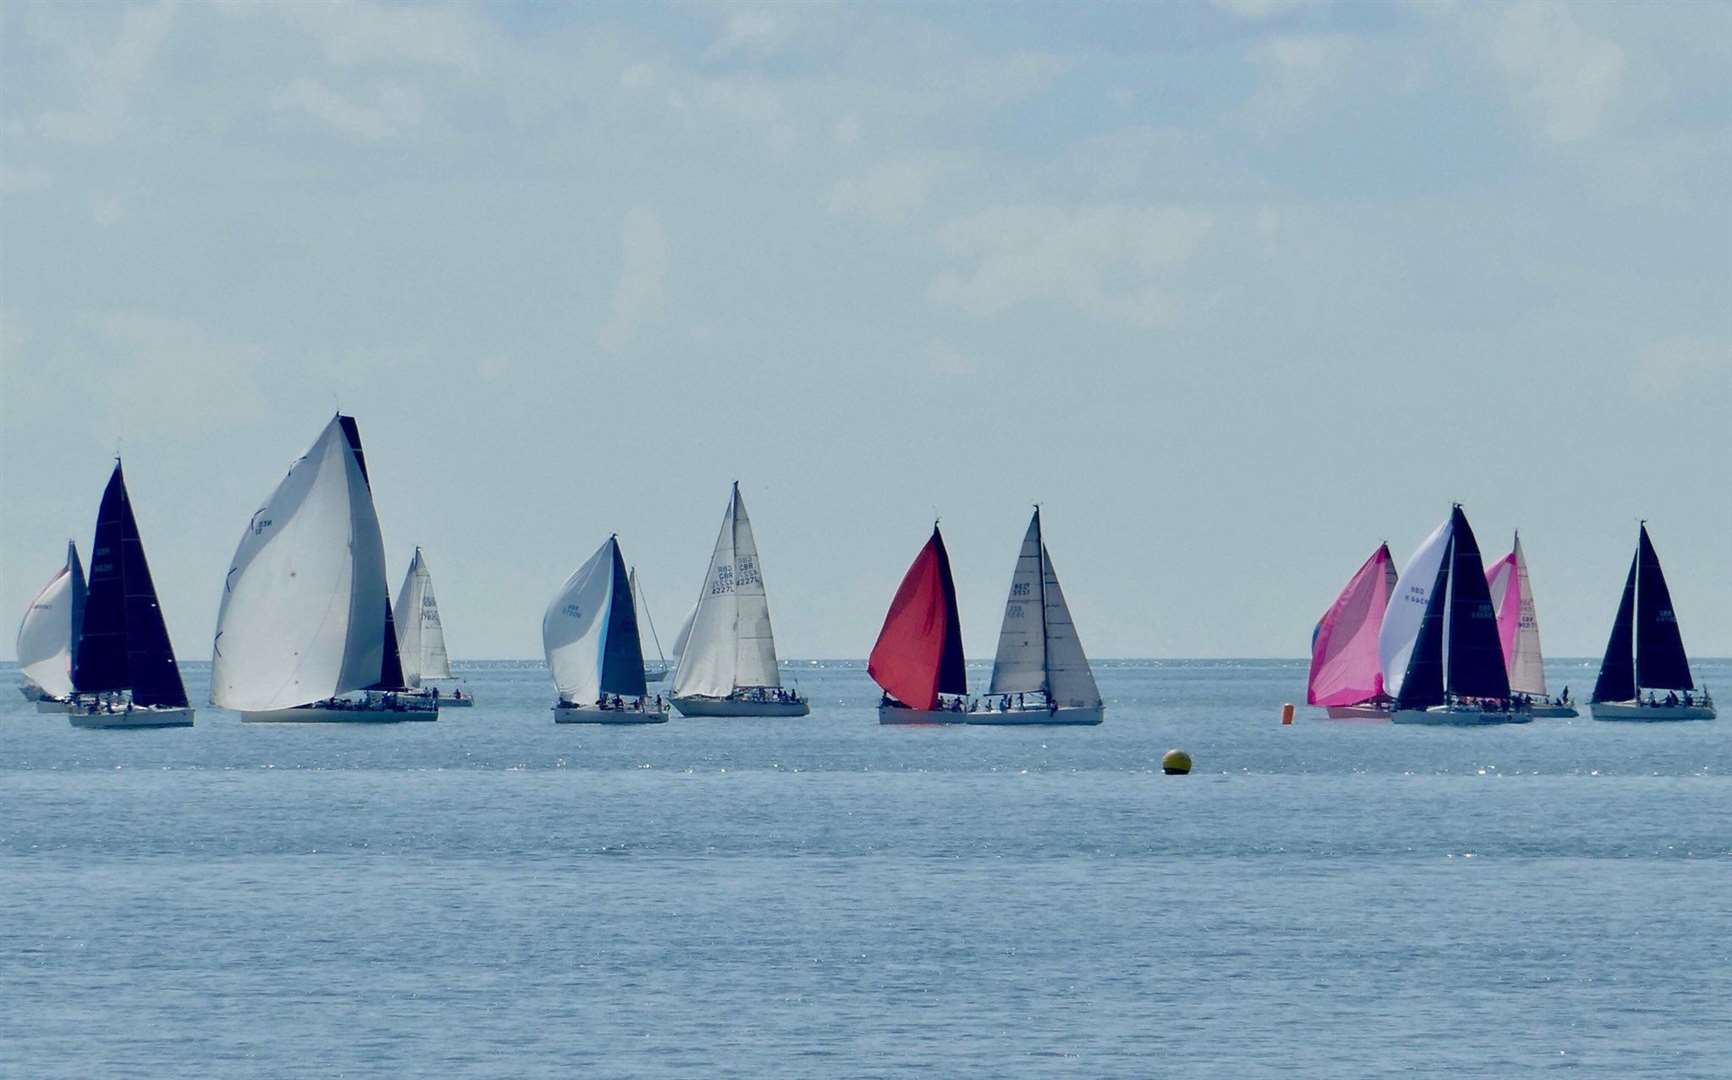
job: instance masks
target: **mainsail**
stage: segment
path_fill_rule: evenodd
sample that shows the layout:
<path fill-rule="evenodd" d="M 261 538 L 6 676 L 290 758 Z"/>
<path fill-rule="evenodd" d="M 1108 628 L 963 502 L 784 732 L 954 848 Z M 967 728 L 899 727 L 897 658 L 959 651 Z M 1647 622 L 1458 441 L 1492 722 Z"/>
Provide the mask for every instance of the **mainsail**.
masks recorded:
<path fill-rule="evenodd" d="M 351 418 L 335 416 L 249 521 L 227 573 L 213 646 L 212 703 L 241 711 L 260 711 L 292 707 L 387 683 L 391 674 L 402 684 L 395 635 L 390 629 L 390 608 L 382 538 Z"/>
<path fill-rule="evenodd" d="M 1400 709 L 1422 709 L 1446 703 L 1448 696 L 1507 699 L 1510 693 L 1494 611 L 1476 539 L 1460 507 L 1455 506 L 1448 524 L 1447 557 L 1440 559 L 1400 689 L 1396 695 Z"/>
<path fill-rule="evenodd" d="M 947 552 L 936 523 L 931 537 L 907 571 L 891 603 L 882 630 L 870 654 L 868 673 L 891 697 L 915 709 L 932 710 L 937 708 L 940 694 L 966 694 L 966 678 L 956 592 Z"/>
<path fill-rule="evenodd" d="M 611 537 L 567 579 L 546 609 L 542 628 L 547 662 L 562 701 L 584 704 L 596 702 L 605 693 L 642 698 L 646 692 L 640 637 L 626 569 L 616 538 Z"/>
<path fill-rule="evenodd" d="M 1512 691 L 1544 699 L 1547 694 L 1535 603 L 1524 553 L 1517 533 L 1512 551 L 1490 567 L 1487 572 L 1487 579 L 1497 617 L 1500 641 Z"/>
<path fill-rule="evenodd" d="M 1320 706 L 1344 706 L 1358 704 L 1378 697 L 1384 693 L 1384 678 L 1378 655 L 1378 634 L 1398 579 L 1387 543 L 1381 545 L 1358 569 L 1314 629 L 1307 689 L 1307 703 Z"/>
<path fill-rule="evenodd" d="M 1644 523 L 1640 526 L 1637 550 L 1631 564 L 1592 698 L 1596 703 L 1637 700 L 1641 688 L 1690 691 L 1695 688 L 1670 595 L 1657 555 Z"/>
<path fill-rule="evenodd" d="M 1036 508 L 1028 526 L 1013 574 L 990 685 L 991 694 L 1042 692 L 1054 706 L 1098 707 L 1102 701 L 1042 537 L 1040 509 Z"/>
<path fill-rule="evenodd" d="M 68 540 L 66 562 L 36 596 L 21 619 L 16 642 L 16 654 L 20 672 L 26 684 L 51 697 L 64 698 L 73 692 L 71 671 L 86 598 L 86 582 L 75 544 Z"/>
<path fill-rule="evenodd" d="M 727 697 L 740 687 L 780 687 L 780 678 L 764 584 L 749 518 L 735 482 L 688 634 L 671 690 L 676 697 Z"/>
<path fill-rule="evenodd" d="M 393 619 L 398 635 L 403 674 L 407 687 L 419 687 L 424 679 L 435 680 L 452 678 L 440 617 L 430 572 L 421 549 L 418 545 L 397 597 Z"/>
<path fill-rule="evenodd" d="M 125 486 L 121 464 L 117 461 L 102 499 L 93 543 L 88 592 L 72 667 L 72 684 L 80 694 L 130 690 L 134 705 L 181 708 L 189 704 L 173 653 Z"/>

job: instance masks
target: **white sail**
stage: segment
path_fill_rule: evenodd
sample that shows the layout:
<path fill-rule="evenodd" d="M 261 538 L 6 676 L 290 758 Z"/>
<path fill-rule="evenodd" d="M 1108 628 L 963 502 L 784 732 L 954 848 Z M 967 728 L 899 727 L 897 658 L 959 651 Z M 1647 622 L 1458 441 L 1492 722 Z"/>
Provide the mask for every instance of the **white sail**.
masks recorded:
<path fill-rule="evenodd" d="M 1399 695 L 1438 572 L 1449 546 L 1452 517 L 1447 519 L 1426 538 L 1399 572 L 1396 589 L 1386 609 L 1379 633 L 1379 656 L 1384 676 L 1385 692 L 1391 696 Z"/>
<path fill-rule="evenodd" d="M 680 658 L 672 689 L 676 697 L 727 697 L 738 687 L 780 687 L 780 679 L 764 587 L 750 522 L 735 484 Z"/>
<path fill-rule="evenodd" d="M 1037 510 L 1028 527 L 1017 560 L 1005 609 L 989 692 L 994 695 L 1044 691 L 1047 687 L 1047 640 L 1041 596 L 1042 562 L 1039 518 Z"/>
<path fill-rule="evenodd" d="M 1047 676 L 1048 700 L 1059 707 L 1099 707 L 1102 699 L 1063 595 L 1049 552 L 1043 544 L 1041 548 L 1045 570 L 1045 586 L 1044 590 Z"/>
<path fill-rule="evenodd" d="M 1524 553 L 1517 535 L 1514 546 L 1514 562 L 1520 606 L 1514 648 L 1507 668 L 1511 691 L 1545 699 L 1547 695 L 1536 609 Z M 1501 609 L 1503 590 L 1493 590 L 1494 604 Z"/>
<path fill-rule="evenodd" d="M 249 521 L 226 577 L 213 648 L 212 703 L 244 712 L 291 708 L 373 685 L 380 680 L 385 648 L 384 598 L 388 596 L 382 538 L 366 479 L 341 424 L 336 416 Z"/>
<path fill-rule="evenodd" d="M 595 704 L 601 693 L 601 679 L 614 582 L 614 538 L 610 538 L 566 580 L 547 607 L 543 622 L 544 649 L 549 668 L 562 701 Z"/>
<path fill-rule="evenodd" d="M 694 604 L 688 612 L 672 645 L 672 661 L 677 666 L 684 653 L 692 631 L 692 627 L 698 610 L 698 605 Z"/>
<path fill-rule="evenodd" d="M 401 660 L 406 686 L 419 687 L 424 680 L 452 679 L 444 636 L 431 576 L 421 549 L 417 547 L 395 603 L 394 620 L 399 639 Z"/>
<path fill-rule="evenodd" d="M 73 690 L 70 671 L 71 651 L 79 630 L 78 623 L 85 591 L 82 569 L 74 545 L 69 541 L 66 563 L 37 595 L 25 612 L 18 630 L 16 652 L 20 673 L 26 684 L 52 697 L 61 698 L 69 696 Z"/>
<path fill-rule="evenodd" d="M 635 567 L 632 567 L 629 573 L 629 583 L 633 596 L 640 638 L 647 629 L 651 644 L 655 647 L 658 660 L 665 662 L 666 657 L 661 650 L 659 638 L 656 634 L 647 604 L 644 598 Z"/>

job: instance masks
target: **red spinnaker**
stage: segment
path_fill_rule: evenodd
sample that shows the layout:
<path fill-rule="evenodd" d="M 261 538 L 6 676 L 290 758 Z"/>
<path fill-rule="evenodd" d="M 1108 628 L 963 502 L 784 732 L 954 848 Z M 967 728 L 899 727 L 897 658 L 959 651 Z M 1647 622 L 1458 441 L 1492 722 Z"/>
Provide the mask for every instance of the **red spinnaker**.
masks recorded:
<path fill-rule="evenodd" d="M 931 537 L 907 571 L 895 595 L 869 660 L 868 673 L 887 693 L 910 708 L 928 710 L 937 709 L 939 693 L 966 694 L 966 682 L 955 588 L 947 553 L 936 525 Z"/>

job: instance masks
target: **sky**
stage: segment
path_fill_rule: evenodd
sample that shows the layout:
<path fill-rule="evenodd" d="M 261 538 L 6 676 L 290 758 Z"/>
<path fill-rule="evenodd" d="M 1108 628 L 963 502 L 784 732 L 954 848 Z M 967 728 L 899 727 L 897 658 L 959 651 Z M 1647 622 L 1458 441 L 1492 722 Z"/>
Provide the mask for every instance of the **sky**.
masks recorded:
<path fill-rule="evenodd" d="M 1303 656 L 1316 618 L 1381 539 L 1400 561 L 1461 501 L 1490 560 L 1521 530 L 1549 655 L 1600 654 L 1642 517 L 1648 519 L 1693 654 L 1732 655 L 1732 4 L 1338 3 L 1257 0 L 1148 4 L 42 4 L 0 4 L 0 615 L 19 616 L 75 538 L 86 557 L 100 493 L 118 450 L 177 653 L 207 660 L 224 574 L 249 517 L 338 408 L 359 418 L 394 582 L 423 546 L 457 658 L 538 657 L 541 610 L 565 576 L 616 531 L 666 641 L 696 596 L 734 479 L 750 508 L 783 657 L 864 657 L 902 574 L 941 517 L 971 656 L 990 656 L 1030 503 L 1041 502 L 1052 560 L 1092 657 Z"/>

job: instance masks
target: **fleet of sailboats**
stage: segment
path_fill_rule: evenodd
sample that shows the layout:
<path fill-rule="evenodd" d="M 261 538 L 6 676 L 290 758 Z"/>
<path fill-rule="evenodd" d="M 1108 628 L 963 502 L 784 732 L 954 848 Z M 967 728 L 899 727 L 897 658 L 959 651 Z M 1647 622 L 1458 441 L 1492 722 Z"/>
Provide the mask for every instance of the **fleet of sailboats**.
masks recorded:
<path fill-rule="evenodd" d="M 684 716 L 731 717 L 805 716 L 810 704 L 797 690 L 782 687 L 761 564 L 750 520 L 735 482 L 713 552 L 680 654 L 672 685 L 672 703 Z"/>
<path fill-rule="evenodd" d="M 71 671 L 86 597 L 87 585 L 75 543 L 69 540 L 64 564 L 32 600 L 21 619 L 16 642 L 16 655 L 21 677 L 20 692 L 42 712 L 65 712 L 73 691 Z"/>
<path fill-rule="evenodd" d="M 444 708 L 474 706 L 473 698 L 461 685 L 447 686 L 442 684 L 461 682 L 452 672 L 431 575 L 421 548 L 417 546 L 397 597 L 393 617 L 398 636 L 399 652 L 406 688 L 434 700 Z"/>
<path fill-rule="evenodd" d="M 1307 683 L 1307 704 L 1326 708 L 1328 716 L 1335 719 L 1388 719 L 1395 700 L 1386 692 L 1378 648 L 1379 634 L 1387 607 L 1396 587 L 1397 575 L 1387 543 L 1382 543 L 1355 573 L 1313 630 L 1311 659 Z"/>
<path fill-rule="evenodd" d="M 192 726 L 194 718 L 172 649 L 125 484 L 122 466 L 117 459 L 101 501 L 91 552 L 90 578 L 71 658 L 72 696 L 68 711 L 73 726 L 93 728 L 136 728 Z"/>
<path fill-rule="evenodd" d="M 453 675 L 430 568 L 417 546 L 393 605 L 385 578 L 382 538 L 358 426 L 338 413 L 249 520 L 225 579 L 212 652 L 211 702 L 250 721 L 385 722 L 437 718 L 439 708 L 474 704 Z M 1554 698 L 1548 690 L 1535 597 L 1521 536 L 1489 568 L 1459 503 L 1397 572 L 1387 544 L 1380 544 L 1352 575 L 1313 629 L 1306 701 L 1334 718 L 1378 718 L 1406 724 L 1479 725 L 1578 715 L 1566 688 Z M 612 536 L 566 580 L 543 614 L 543 644 L 558 694 L 557 723 L 662 724 L 673 706 L 686 716 L 805 716 L 811 707 L 800 691 L 783 687 L 756 536 L 735 482 L 700 592 L 666 654 L 655 630 L 638 573 Z M 899 583 L 869 658 L 867 672 L 882 690 L 881 724 L 1095 725 L 1104 719 L 1104 705 L 1047 549 L 1038 505 L 1023 536 L 1004 609 L 991 679 L 982 697 L 969 698 L 956 583 L 938 524 Z M 118 459 L 100 505 L 88 581 L 75 544 L 23 613 L 17 637 L 20 692 L 41 711 L 67 712 L 79 727 L 184 726 L 193 722 Z M 1590 704 L 1596 720 L 1713 720 L 1714 701 L 1692 675 L 1665 577 L 1644 522 Z M 673 685 L 666 699 L 647 688 L 669 675 Z"/>
<path fill-rule="evenodd" d="M 429 698 L 407 694 L 385 571 L 383 543 L 358 429 L 353 418 L 338 413 L 249 520 L 225 578 L 213 646 L 211 697 L 214 705 L 240 712 L 243 720 L 257 722 L 395 722 L 408 719 L 437 719 L 437 704 Z"/>
<path fill-rule="evenodd" d="M 1716 711 L 1708 691 L 1695 686 L 1668 586 L 1644 521 L 1639 526 L 1638 540 L 1590 704 L 1595 720 L 1669 721 L 1715 719 Z"/>
<path fill-rule="evenodd" d="M 659 696 L 649 700 L 634 597 L 616 535 L 611 537 L 564 582 L 545 610 L 543 621 L 543 641 L 547 664 L 559 695 L 552 712 L 556 723 L 642 724 L 667 722 L 669 709 Z"/>

